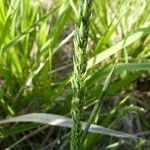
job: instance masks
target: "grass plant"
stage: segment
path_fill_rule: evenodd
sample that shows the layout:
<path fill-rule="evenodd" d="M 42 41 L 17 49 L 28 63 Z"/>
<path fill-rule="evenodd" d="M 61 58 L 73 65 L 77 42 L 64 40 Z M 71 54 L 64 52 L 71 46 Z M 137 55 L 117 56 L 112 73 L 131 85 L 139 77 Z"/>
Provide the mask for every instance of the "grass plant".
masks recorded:
<path fill-rule="evenodd" d="M 149 140 L 150 136 L 149 132 L 150 128 L 149 111 L 150 104 L 149 100 L 150 46 L 150 0 L 117 0 L 115 1 L 109 0 L 26 0 L 0 0 L 0 143 L 1 149 L 38 149 L 43 150 L 56 149 L 60 150 L 65 149 L 81 149 L 86 150 L 90 149 L 119 150 L 149 150 L 150 144 Z M 114 68 L 114 62 L 118 59 L 117 63 Z M 54 120 L 53 115 L 56 115 Z"/>

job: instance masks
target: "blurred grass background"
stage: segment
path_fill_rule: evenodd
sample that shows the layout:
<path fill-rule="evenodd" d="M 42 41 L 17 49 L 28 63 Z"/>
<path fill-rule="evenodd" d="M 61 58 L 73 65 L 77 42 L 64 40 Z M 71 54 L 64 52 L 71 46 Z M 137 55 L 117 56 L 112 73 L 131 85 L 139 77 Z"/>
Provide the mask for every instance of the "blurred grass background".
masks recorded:
<path fill-rule="evenodd" d="M 86 100 L 84 103 L 84 119 L 86 122 L 98 98 L 106 77 L 110 71 L 116 59 L 118 59 L 118 63 L 115 70 L 111 83 L 109 86 L 100 110 L 96 115 L 94 123 L 100 125 L 135 135 L 140 135 L 141 139 L 137 140 L 125 140 L 102 135 L 92 134 L 88 134 L 84 143 L 84 150 L 98 149 L 107 150 L 149 150 L 150 144 L 146 139 L 150 139 L 150 73 L 150 34 L 150 0 L 118 0 L 114 1 L 110 0 L 94 0 L 93 4 L 88 45 L 88 71 L 86 79 Z M 18 115 L 36 112 L 52 113 L 66 116 L 70 116 L 70 104 L 72 97 L 72 92 L 70 82 L 70 77 L 72 73 L 72 57 L 74 48 L 72 39 L 76 15 L 78 11 L 78 0 L 1 0 L 0 3 L 0 119 L 11 117 Z M 13 146 L 9 149 L 38 149 L 42 150 L 55 149 L 61 149 L 59 150 L 69 149 L 70 134 L 70 130 L 63 128 L 44 126 L 37 124 L 18 123 L 11 125 L 6 125 L 0 126 L 0 144 L 2 149 Z"/>

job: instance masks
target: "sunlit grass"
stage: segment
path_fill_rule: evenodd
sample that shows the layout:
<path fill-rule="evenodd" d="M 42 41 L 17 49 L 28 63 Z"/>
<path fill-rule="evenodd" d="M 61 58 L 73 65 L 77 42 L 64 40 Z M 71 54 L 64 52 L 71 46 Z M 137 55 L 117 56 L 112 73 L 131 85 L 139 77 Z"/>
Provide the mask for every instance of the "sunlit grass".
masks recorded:
<path fill-rule="evenodd" d="M 47 0 L 43 1 L 25 0 L 1 0 L 0 3 L 0 119 L 31 113 L 47 113 L 70 117 L 72 93 L 70 80 L 72 75 L 73 65 L 72 55 L 74 51 L 73 42 L 74 26 L 76 21 L 75 17 L 78 12 L 78 2 L 75 0 Z M 113 66 L 117 58 L 118 62 L 115 67 L 114 72 L 109 84 L 99 111 L 95 115 L 95 117 L 92 123 L 134 135 L 141 135 L 142 139 L 133 140 L 129 139 L 124 140 L 119 138 L 89 133 L 83 142 L 83 149 L 125 149 L 130 147 L 131 149 L 143 149 L 147 150 L 150 146 L 148 141 L 150 125 L 149 124 L 149 115 L 148 110 L 150 105 L 148 99 L 148 89 L 142 91 L 137 91 L 136 86 L 139 78 L 148 77 L 150 68 L 150 35 L 149 37 L 150 29 L 150 0 L 119 0 L 115 1 L 109 0 L 95 0 L 93 3 L 88 42 L 87 60 L 87 73 L 85 79 L 85 92 L 84 111 L 83 121 L 87 121 L 93 109 L 96 104 L 107 77 Z M 21 123 L 17 124 L 0 125 L 0 144 L 2 149 L 13 146 L 16 149 L 69 149 L 70 143 L 70 131 L 60 127 L 44 127 L 40 124 L 28 123 Z M 16 143 L 21 140 L 23 143 Z M 136 96 L 138 92 L 140 96 Z M 27 136 L 24 140 L 23 136 Z"/>

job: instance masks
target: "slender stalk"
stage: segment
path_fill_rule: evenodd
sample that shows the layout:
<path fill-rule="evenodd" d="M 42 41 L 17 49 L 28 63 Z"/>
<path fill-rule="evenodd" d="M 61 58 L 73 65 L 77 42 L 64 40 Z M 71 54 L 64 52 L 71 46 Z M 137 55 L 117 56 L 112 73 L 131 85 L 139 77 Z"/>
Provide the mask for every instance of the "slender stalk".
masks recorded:
<path fill-rule="evenodd" d="M 79 14 L 77 17 L 77 22 L 75 26 L 74 45 L 75 49 L 73 61 L 74 65 L 74 70 L 72 78 L 72 88 L 73 90 L 72 107 L 71 111 L 73 123 L 71 138 L 71 150 L 80 150 L 81 148 L 81 125 L 80 121 L 82 120 L 82 114 L 84 95 L 84 80 L 86 72 L 87 64 L 87 43 L 88 39 L 89 23 L 91 11 L 91 8 L 92 0 L 80 0 Z"/>

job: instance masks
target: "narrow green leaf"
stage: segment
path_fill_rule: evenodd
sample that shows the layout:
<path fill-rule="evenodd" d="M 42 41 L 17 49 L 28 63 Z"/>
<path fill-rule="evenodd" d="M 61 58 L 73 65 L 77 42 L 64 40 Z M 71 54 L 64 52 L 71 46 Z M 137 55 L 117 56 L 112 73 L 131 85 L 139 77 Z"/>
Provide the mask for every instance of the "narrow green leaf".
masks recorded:
<path fill-rule="evenodd" d="M 89 118 L 86 126 L 84 131 L 83 132 L 82 136 L 82 140 L 84 140 L 87 134 L 89 128 L 91 124 L 95 117 L 95 116 L 100 108 L 103 101 L 103 99 L 104 97 L 109 84 L 112 76 L 113 75 L 116 64 L 116 62 L 113 68 L 112 68 L 106 79 L 104 83 L 104 85 L 101 92 L 97 102 L 96 105 L 95 105 L 93 110 Z"/>
<path fill-rule="evenodd" d="M 132 34 L 130 35 L 126 38 L 113 46 L 98 54 L 90 59 L 89 58 L 87 69 L 89 69 L 96 65 L 102 61 L 106 59 L 119 51 L 133 43 L 145 35 L 149 33 L 150 33 L 150 27 L 149 29 L 150 23 L 150 22 L 147 23 L 142 26 L 144 27 L 142 27 L 138 30 Z"/>
<path fill-rule="evenodd" d="M 63 116 L 51 114 L 39 113 L 31 113 L 33 114 L 29 114 L 18 116 L 13 118 L 2 120 L 1 119 L 0 124 L 3 124 L 17 122 L 33 122 L 45 124 L 49 124 L 53 126 L 57 126 L 62 127 L 72 128 L 72 119 Z M 89 132 L 100 134 L 102 134 L 116 137 L 121 138 L 130 138 L 137 139 L 137 137 L 133 135 L 125 133 L 111 129 L 96 125 L 92 124 L 91 125 L 89 129 Z M 82 130 L 84 130 L 87 124 L 86 122 L 82 122 Z"/>
<path fill-rule="evenodd" d="M 23 132 L 28 131 L 32 129 L 36 128 L 40 125 L 38 124 L 29 124 L 25 125 L 20 125 L 20 126 L 7 129 L 1 129 L 0 134 L 0 139 L 3 139 L 9 136 L 17 134 Z"/>
<path fill-rule="evenodd" d="M 36 29 L 36 27 L 40 25 L 42 21 L 46 20 L 47 18 L 48 20 L 49 15 L 50 15 L 58 9 L 58 6 L 56 7 L 48 12 L 48 13 L 43 16 L 37 21 L 29 27 L 28 28 L 13 39 L 7 44 L 2 48 L 2 53 L 3 51 L 6 52 L 8 50 L 20 41 L 25 37 Z"/>

